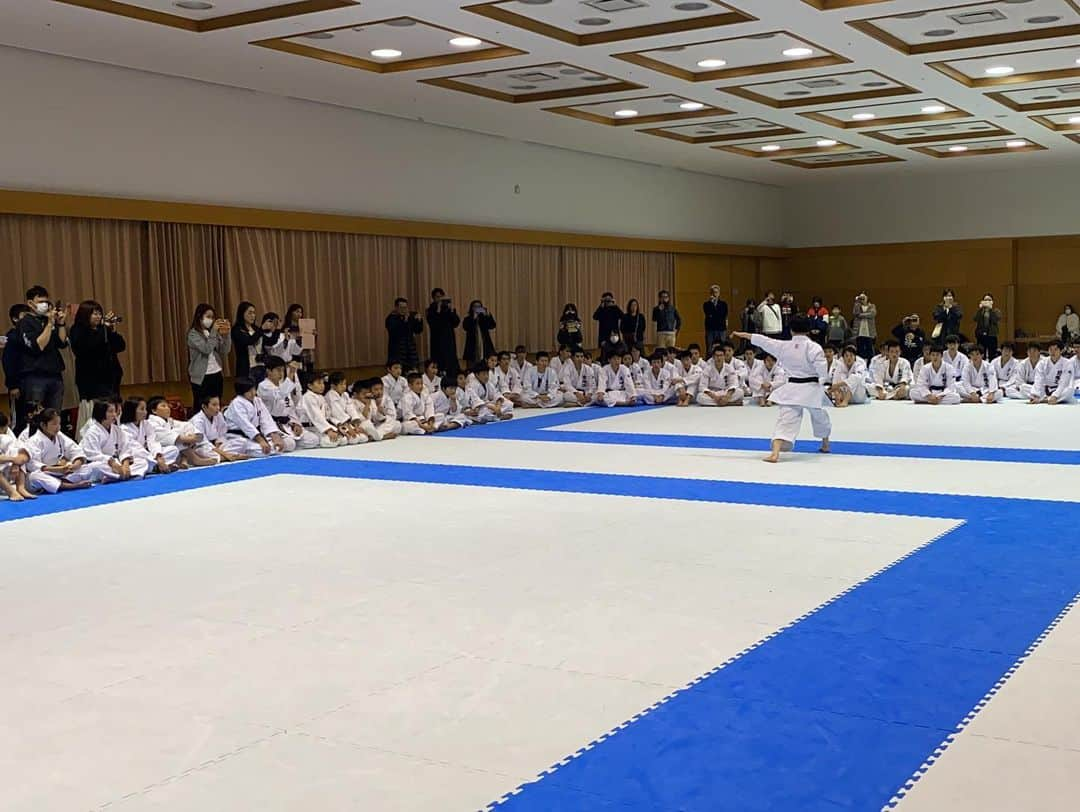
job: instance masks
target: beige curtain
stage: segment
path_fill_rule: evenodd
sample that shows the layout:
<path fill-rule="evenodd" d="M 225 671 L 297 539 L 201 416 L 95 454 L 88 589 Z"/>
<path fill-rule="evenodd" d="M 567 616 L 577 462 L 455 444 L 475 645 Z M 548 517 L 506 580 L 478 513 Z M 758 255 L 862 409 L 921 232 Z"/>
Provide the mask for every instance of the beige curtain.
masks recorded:
<path fill-rule="evenodd" d="M 186 335 L 196 304 L 206 302 L 231 321 L 240 300 L 252 301 L 258 312 L 284 312 L 290 302 L 300 302 L 320 326 L 315 365 L 325 369 L 383 364 L 386 352 L 385 318 L 397 296 L 407 296 L 413 309 L 424 312 L 434 286 L 447 290 L 463 318 L 472 299 L 482 300 L 498 321 L 493 338 L 499 350 L 523 343 L 532 351 L 553 347 L 563 304 L 574 301 L 584 315 L 587 338 L 596 344 L 595 326 L 589 317 L 603 291 L 612 289 L 621 305 L 636 296 L 647 316 L 659 289 L 674 287 L 673 255 L 650 253 L 181 224 L 12 215 L 0 215 L 0 299 L 6 306 L 23 301 L 26 287 L 44 284 L 53 296 L 71 304 L 91 297 L 126 317 L 121 330 L 129 345 L 122 359 L 127 383 L 185 381 L 187 372 Z M 427 348 L 427 338 L 420 338 L 421 355 Z M 464 334 L 459 334 L 459 350 L 464 350 Z"/>
<path fill-rule="evenodd" d="M 673 254 L 600 249 L 563 248 L 560 288 L 566 301 L 576 303 L 582 316 L 586 344 L 598 347 L 599 339 L 596 333 L 596 324 L 591 317 L 604 292 L 611 291 L 620 307 L 625 310 L 627 302 L 632 298 L 637 298 L 647 322 L 646 343 L 655 342 L 655 328 L 650 318 L 659 291 L 665 289 L 674 292 L 674 258 Z M 684 316 L 684 303 L 675 302 Z"/>
<path fill-rule="evenodd" d="M 143 307 L 148 316 L 153 319 L 148 350 L 150 357 L 150 376 L 143 381 L 187 381 L 187 360 L 186 337 L 196 306 L 203 302 L 211 304 L 221 316 L 232 318 L 224 302 L 225 270 L 222 229 L 214 226 L 162 223 L 150 223 L 148 237 L 147 286 L 148 298 Z"/>

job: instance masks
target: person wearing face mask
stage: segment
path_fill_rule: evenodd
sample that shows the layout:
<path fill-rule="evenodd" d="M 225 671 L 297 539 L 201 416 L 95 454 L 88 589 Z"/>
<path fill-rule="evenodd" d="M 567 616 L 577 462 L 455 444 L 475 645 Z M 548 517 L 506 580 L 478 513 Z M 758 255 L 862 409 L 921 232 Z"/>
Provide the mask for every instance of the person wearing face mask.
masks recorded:
<path fill-rule="evenodd" d="M 223 390 L 225 356 L 229 354 L 231 347 L 231 326 L 228 320 L 216 318 L 214 307 L 206 303 L 201 303 L 196 307 L 187 339 L 189 353 L 189 377 L 192 389 L 194 409 L 198 409 L 206 395 L 215 395 L 221 397 Z"/>
<path fill-rule="evenodd" d="M 986 293 L 980 303 L 979 308 L 974 317 L 975 326 L 975 335 L 977 344 L 985 349 L 985 356 L 988 362 L 996 358 L 997 352 L 999 331 L 1002 314 L 1000 310 L 994 306 L 994 300 L 992 294 Z"/>
<path fill-rule="evenodd" d="M 560 321 L 557 337 L 557 343 L 568 347 L 572 352 L 583 347 L 583 338 L 582 323 L 576 305 L 568 302 L 564 307 Z"/>
<path fill-rule="evenodd" d="M 102 306 L 96 301 L 88 300 L 80 304 L 70 332 L 70 346 L 75 359 L 75 380 L 79 398 L 79 412 L 76 426 L 81 429 L 90 419 L 94 401 L 119 396 L 123 371 L 117 356 L 127 348 L 124 339 L 115 329 L 119 317 L 111 312 L 105 313 Z M 81 442 L 81 435 L 75 438 Z"/>
<path fill-rule="evenodd" d="M 1067 344 L 1075 337 L 1080 334 L 1080 317 L 1071 305 L 1066 304 L 1062 314 L 1058 317 L 1054 331 L 1057 336 L 1062 342 Z"/>
<path fill-rule="evenodd" d="M 43 286 L 33 286 L 26 293 L 26 303 L 31 311 L 23 315 L 18 324 L 18 329 L 22 344 L 20 349 L 21 361 L 21 398 L 22 402 L 35 401 L 45 408 L 62 409 L 64 394 L 63 374 L 65 367 L 61 352 L 68 344 L 66 313 L 60 302 L 50 303 L 48 291 Z"/>
<path fill-rule="evenodd" d="M 613 292 L 603 292 L 600 303 L 593 315 L 593 320 L 597 322 L 597 334 L 599 343 L 605 358 L 611 349 L 620 348 L 620 354 L 623 349 L 621 338 L 621 321 L 623 313 L 615 302 Z"/>

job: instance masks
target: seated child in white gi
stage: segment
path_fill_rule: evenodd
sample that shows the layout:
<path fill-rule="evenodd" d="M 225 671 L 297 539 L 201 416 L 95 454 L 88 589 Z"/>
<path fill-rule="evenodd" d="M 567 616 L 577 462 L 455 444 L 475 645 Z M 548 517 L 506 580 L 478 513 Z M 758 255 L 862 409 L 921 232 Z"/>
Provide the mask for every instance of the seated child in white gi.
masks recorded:
<path fill-rule="evenodd" d="M 1016 365 L 1012 378 L 1005 385 L 1005 393 L 1008 398 L 1027 400 L 1031 398 L 1035 381 L 1037 368 L 1042 359 L 1041 345 L 1033 342 L 1027 345 L 1027 357 Z"/>
<path fill-rule="evenodd" d="M 402 433 L 408 435 L 423 435 L 437 432 L 446 418 L 436 415 L 431 397 L 424 392 L 422 377 L 418 372 L 408 373 L 407 380 L 409 390 L 403 397 L 400 405 L 402 418 Z"/>
<path fill-rule="evenodd" d="M 127 436 L 118 424 L 119 411 L 115 402 L 102 400 L 93 402 L 92 417 L 84 430 L 81 448 L 91 466 L 98 466 L 104 483 L 143 478 L 150 467 L 145 459 L 137 456 Z"/>
<path fill-rule="evenodd" d="M 637 395 L 630 370 L 622 365 L 622 354 L 617 348 L 610 351 L 608 362 L 599 375 L 596 392 L 594 396 L 594 404 L 608 407 L 636 405 Z"/>
<path fill-rule="evenodd" d="M 304 426 L 320 437 L 320 448 L 330 448 L 348 445 L 350 441 L 338 431 L 332 420 L 329 405 L 324 395 L 326 388 L 326 377 L 321 374 L 315 374 L 309 382 L 307 390 L 302 394 L 300 416 Z M 391 366 L 400 369 L 400 363 L 395 362 Z"/>
<path fill-rule="evenodd" d="M 442 430 L 451 430 L 464 428 L 472 424 L 473 420 L 465 414 L 462 405 L 462 399 L 458 392 L 457 381 L 447 376 L 446 379 L 440 381 L 440 389 L 432 398 L 436 415 L 443 415 Z"/>
<path fill-rule="evenodd" d="M 755 363 L 749 374 L 749 385 L 752 397 L 757 405 L 766 407 L 774 405 L 769 399 L 772 391 L 786 382 L 787 376 L 782 366 L 775 357 L 767 352 L 763 354 L 763 358 Z"/>
<path fill-rule="evenodd" d="M 1042 359 L 1036 368 L 1035 381 L 1032 387 L 1029 403 L 1061 404 L 1073 404 L 1073 362 L 1063 355 L 1063 343 L 1059 340 L 1053 340 L 1048 345 L 1049 356 Z"/>
<path fill-rule="evenodd" d="M 559 394 L 559 381 L 554 369 L 550 368 L 550 357 L 548 353 L 542 351 L 536 354 L 536 366 L 530 365 L 526 368 L 523 391 L 521 395 L 521 404 L 526 407 L 541 408 L 554 408 L 563 406 L 563 400 Z"/>
<path fill-rule="evenodd" d="M 48 408 L 42 410 L 35 415 L 35 432 L 27 438 L 25 447 L 31 457 L 27 465 L 29 490 L 36 493 L 43 492 L 54 494 L 61 490 L 72 490 L 90 487 L 92 483 L 101 481 L 105 464 L 90 464 L 80 446 L 61 432 L 61 419 L 59 410 Z"/>
<path fill-rule="evenodd" d="M 664 353 L 658 349 L 652 355 L 649 368 L 643 373 L 641 386 L 638 391 L 638 399 L 641 404 L 652 405 L 658 405 L 674 403 L 677 397 L 670 370 L 664 367 Z"/>
<path fill-rule="evenodd" d="M 996 403 L 1002 399 L 1002 394 L 997 377 L 990 363 L 985 361 L 983 357 L 983 348 L 978 345 L 972 345 L 969 350 L 969 360 L 965 368 L 958 387 L 958 391 L 961 396 L 962 402 L 973 403 Z"/>
<path fill-rule="evenodd" d="M 954 370 L 942 360 L 943 351 L 940 345 L 934 345 L 930 351 L 930 361 L 921 368 L 919 377 L 912 387 L 910 394 L 912 401 L 919 404 L 938 405 L 952 405 L 960 403 L 960 396 L 956 390 L 956 379 Z"/>
<path fill-rule="evenodd" d="M 158 395 L 150 398 L 147 403 L 148 414 L 147 420 L 154 431 L 157 440 L 163 447 L 174 446 L 179 450 L 180 461 L 190 466 L 198 467 L 216 464 L 218 459 L 214 452 L 214 448 L 189 422 L 173 419 L 171 406 L 165 397 Z"/>
<path fill-rule="evenodd" d="M 846 407 L 851 404 L 859 404 L 866 403 L 868 399 L 865 385 L 867 372 L 865 361 L 858 356 L 854 345 L 846 345 L 843 350 L 841 357 L 836 362 L 833 369 L 832 384 L 827 393 L 835 406 L 839 408 Z"/>
<path fill-rule="evenodd" d="M 401 425 L 397 415 L 396 407 L 389 395 L 385 393 L 383 381 L 379 378 L 373 378 L 368 380 L 368 387 L 371 394 L 372 409 L 370 415 L 372 422 L 384 441 L 394 439 L 400 434 Z"/>
<path fill-rule="evenodd" d="M 873 388 L 873 396 L 879 400 L 904 400 L 908 398 L 913 378 L 913 373 L 909 362 L 901 356 L 901 349 L 898 341 L 892 339 L 885 342 L 885 358 L 875 369 Z"/>
<path fill-rule="evenodd" d="M 199 412 L 194 415 L 190 422 L 192 428 L 212 449 L 211 453 L 218 461 L 229 462 L 247 459 L 245 455 L 230 453 L 225 446 L 228 436 L 227 425 L 223 416 L 219 397 L 215 395 L 207 395 L 202 397 Z"/>
<path fill-rule="evenodd" d="M 30 461 L 30 454 L 17 439 L 9 423 L 7 415 L 0 411 L 0 490 L 6 494 L 9 500 L 14 502 L 37 498 L 28 488 L 25 467 Z"/>
<path fill-rule="evenodd" d="M 167 474 L 178 470 L 179 450 L 175 445 L 163 446 L 158 442 L 155 430 L 148 421 L 147 402 L 140 398 L 128 398 L 122 405 L 120 417 L 120 428 L 125 434 L 131 450 L 135 457 L 145 462 L 149 473 Z"/>
<path fill-rule="evenodd" d="M 585 353 L 579 348 L 572 352 L 570 361 L 563 365 L 561 377 L 561 389 L 564 405 L 569 406 L 584 406 L 590 403 L 595 393 L 596 383 L 595 369 L 585 359 Z"/>
<path fill-rule="evenodd" d="M 742 406 L 744 395 L 741 382 L 735 369 L 726 361 L 724 345 L 719 345 L 713 351 L 712 361 L 705 367 L 699 382 L 699 393 L 695 402 L 703 406 Z"/>

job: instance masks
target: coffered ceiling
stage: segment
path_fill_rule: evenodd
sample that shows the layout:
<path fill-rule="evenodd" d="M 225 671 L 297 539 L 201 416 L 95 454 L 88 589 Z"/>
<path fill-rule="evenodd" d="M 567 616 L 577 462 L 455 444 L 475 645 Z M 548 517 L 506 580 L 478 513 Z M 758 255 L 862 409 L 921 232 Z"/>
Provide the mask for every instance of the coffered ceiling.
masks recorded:
<path fill-rule="evenodd" d="M 961 3 L 933 0 L 354 0 L 0 0 L 0 43 L 13 46 L 343 106 L 598 154 L 780 185 L 907 172 L 976 171 L 1080 160 L 1080 0 L 989 0 Z"/>

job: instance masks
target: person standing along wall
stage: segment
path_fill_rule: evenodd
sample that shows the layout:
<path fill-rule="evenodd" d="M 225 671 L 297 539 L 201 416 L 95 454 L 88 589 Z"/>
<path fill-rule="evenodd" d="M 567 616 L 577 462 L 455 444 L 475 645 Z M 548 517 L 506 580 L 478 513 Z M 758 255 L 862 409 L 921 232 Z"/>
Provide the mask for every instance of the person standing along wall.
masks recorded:
<path fill-rule="evenodd" d="M 399 362 L 406 371 L 418 371 L 420 361 L 415 339 L 423 330 L 423 323 L 416 311 L 410 311 L 408 299 L 399 296 L 394 303 L 394 310 L 385 318 L 385 326 L 388 336 L 386 366 Z"/>
<path fill-rule="evenodd" d="M 720 286 L 713 284 L 710 288 L 710 298 L 703 303 L 703 309 L 705 320 L 706 349 L 710 352 L 716 344 L 722 344 L 727 338 L 728 303 L 720 298 Z"/>
<path fill-rule="evenodd" d="M 857 295 L 854 303 L 851 327 L 852 333 L 855 338 L 858 355 L 868 362 L 874 355 L 876 339 L 876 305 L 869 301 L 867 293 L 863 291 Z"/>
<path fill-rule="evenodd" d="M 657 335 L 657 346 L 667 348 L 676 346 L 677 336 L 682 324 L 681 316 L 671 300 L 670 292 L 666 290 L 661 290 L 658 295 L 658 304 L 653 308 L 652 319 L 656 325 Z"/>
<path fill-rule="evenodd" d="M 23 314 L 17 326 L 22 343 L 20 350 L 21 362 L 21 400 L 38 402 L 44 409 L 63 409 L 64 390 L 63 375 L 65 367 L 61 352 L 68 344 L 66 313 L 61 302 L 51 303 L 47 289 L 41 286 L 33 286 L 26 293 L 26 303 L 31 312 Z"/>
<path fill-rule="evenodd" d="M 119 320 L 113 312 L 104 313 L 101 305 L 97 301 L 88 300 L 81 303 L 75 317 L 70 334 L 70 344 L 75 360 L 75 379 L 79 400 L 79 410 L 76 428 L 80 433 L 91 417 L 93 401 L 119 397 L 123 371 L 117 356 L 126 349 L 125 339 L 114 329 Z M 76 434 L 76 442 L 81 441 L 81 436 Z"/>
<path fill-rule="evenodd" d="M 429 328 L 430 346 L 430 356 L 438 365 L 442 377 L 455 380 L 460 366 L 460 362 L 457 354 L 455 329 L 460 325 L 461 320 L 453 306 L 453 302 L 440 287 L 431 291 L 431 303 L 427 309 L 426 316 Z"/>
<path fill-rule="evenodd" d="M 984 348 L 987 361 L 993 360 L 997 354 L 1000 324 L 1002 316 L 1001 311 L 994 306 L 994 300 L 992 294 L 986 293 L 981 301 L 978 309 L 973 319 L 975 323 L 975 335 L 977 344 Z"/>

